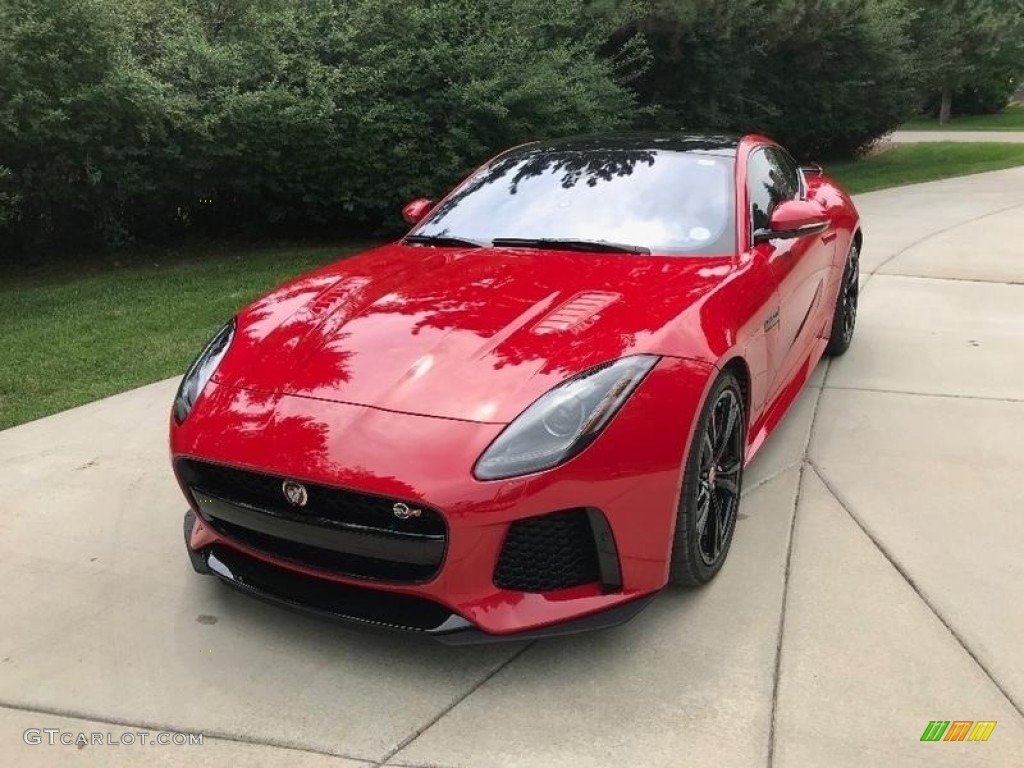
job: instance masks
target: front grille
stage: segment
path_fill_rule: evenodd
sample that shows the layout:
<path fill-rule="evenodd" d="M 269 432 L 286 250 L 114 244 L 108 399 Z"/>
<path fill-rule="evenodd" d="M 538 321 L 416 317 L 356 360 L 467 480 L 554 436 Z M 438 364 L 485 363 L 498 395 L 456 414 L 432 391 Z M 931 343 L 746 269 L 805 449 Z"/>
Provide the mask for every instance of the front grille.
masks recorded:
<path fill-rule="evenodd" d="M 302 565 L 351 576 L 402 583 L 416 583 L 430 580 L 441 569 L 447 538 L 447 528 L 443 517 L 436 511 L 415 502 L 403 502 L 420 512 L 420 517 L 396 518 L 392 509 L 399 500 L 304 482 L 308 497 L 302 508 L 289 505 L 281 487 L 286 478 L 183 458 L 175 464 L 180 478 L 190 489 L 201 516 L 220 533 L 254 550 Z"/>
<path fill-rule="evenodd" d="M 586 509 L 572 509 L 514 522 L 510 526 L 503 545 L 494 574 L 494 584 L 500 588 L 528 592 L 541 592 L 566 588 L 598 581 L 601 577 L 594 537 Z"/>
<path fill-rule="evenodd" d="M 264 563 L 227 547 L 214 545 L 208 553 L 227 567 L 233 584 L 260 594 L 298 606 L 339 617 L 397 628 L 424 631 L 436 630 L 452 616 L 451 612 L 443 606 L 428 599 L 379 590 L 370 590 L 309 577 Z"/>
<path fill-rule="evenodd" d="M 432 577 L 437 570 L 437 566 L 397 562 L 374 558 L 368 558 L 290 541 L 214 518 L 211 523 L 218 532 L 253 549 L 297 564 L 358 577 L 404 582 L 422 582 Z"/>
<path fill-rule="evenodd" d="M 446 535 L 446 526 L 443 517 L 437 512 L 413 501 L 377 496 L 339 488 L 308 483 L 303 483 L 308 493 L 308 500 L 302 511 L 312 517 L 321 517 L 335 522 L 389 530 L 432 535 Z M 274 512 L 286 513 L 294 511 L 283 495 L 282 483 L 289 478 L 245 470 L 201 461 L 182 459 L 177 464 L 180 475 L 187 485 L 197 488 L 223 499 Z M 399 501 L 422 511 L 420 516 L 401 520 L 394 517 L 393 507 Z"/>

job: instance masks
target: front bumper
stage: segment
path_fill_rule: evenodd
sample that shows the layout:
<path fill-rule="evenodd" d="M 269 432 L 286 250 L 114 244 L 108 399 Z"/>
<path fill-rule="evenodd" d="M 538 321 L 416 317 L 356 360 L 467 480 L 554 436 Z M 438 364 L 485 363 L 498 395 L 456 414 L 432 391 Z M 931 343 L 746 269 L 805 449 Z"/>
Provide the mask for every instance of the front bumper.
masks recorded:
<path fill-rule="evenodd" d="M 193 568 L 199 573 L 215 575 L 222 582 L 246 594 L 276 605 L 361 629 L 419 637 L 450 645 L 471 645 L 507 641 L 522 641 L 606 629 L 626 622 L 646 607 L 654 595 L 638 598 L 598 613 L 532 630 L 500 635 L 491 634 L 438 604 L 403 595 L 393 595 L 314 578 L 278 568 L 228 548 L 209 547 L 198 552 L 186 546 Z M 195 513 L 188 510 L 183 521 L 187 546 L 196 521 Z"/>
<path fill-rule="evenodd" d="M 194 516 L 200 506 L 183 481 L 194 522 L 186 537 L 193 565 L 240 589 L 273 601 L 363 626 L 431 636 L 451 643 L 512 639 L 582 631 L 620 623 L 635 615 L 666 582 L 685 449 L 710 376 L 706 365 L 666 358 L 653 370 L 595 443 L 563 466 L 529 476 L 485 483 L 472 479 L 471 466 L 504 425 L 445 420 L 293 396 L 258 393 L 210 383 L 190 419 L 170 431 L 173 459 L 193 459 L 312 483 L 359 490 L 382 497 L 420 501 L 443 514 L 448 531 L 443 558 L 435 574 L 417 583 L 361 578 L 297 560 L 274 557 Z M 522 591 L 496 586 L 495 568 L 513 523 L 568 509 L 600 509 L 613 542 L 619 577 L 616 584 L 589 583 L 550 591 Z M 387 616 L 357 608 L 367 595 L 394 608 Z M 427 619 L 404 621 L 402 611 L 418 616 L 425 603 Z M 672 403 L 672 428 L 666 428 L 665 403 Z"/>

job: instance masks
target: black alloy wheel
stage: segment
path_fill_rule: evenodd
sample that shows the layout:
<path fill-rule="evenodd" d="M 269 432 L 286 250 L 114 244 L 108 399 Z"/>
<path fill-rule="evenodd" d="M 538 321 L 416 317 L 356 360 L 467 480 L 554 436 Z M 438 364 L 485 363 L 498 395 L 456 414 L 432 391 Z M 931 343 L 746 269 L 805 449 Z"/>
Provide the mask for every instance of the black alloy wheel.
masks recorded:
<path fill-rule="evenodd" d="M 670 582 L 694 587 L 706 583 L 720 570 L 729 550 L 739 510 L 745 452 L 746 417 L 744 396 L 734 374 L 726 372 L 721 375 L 713 387 L 700 417 L 688 457 L 677 520 L 670 575 Z"/>
<path fill-rule="evenodd" d="M 856 323 L 859 293 L 859 265 L 860 247 L 856 241 L 851 243 L 835 307 L 829 342 L 825 350 L 826 355 L 839 356 L 846 352 L 852 342 Z"/>

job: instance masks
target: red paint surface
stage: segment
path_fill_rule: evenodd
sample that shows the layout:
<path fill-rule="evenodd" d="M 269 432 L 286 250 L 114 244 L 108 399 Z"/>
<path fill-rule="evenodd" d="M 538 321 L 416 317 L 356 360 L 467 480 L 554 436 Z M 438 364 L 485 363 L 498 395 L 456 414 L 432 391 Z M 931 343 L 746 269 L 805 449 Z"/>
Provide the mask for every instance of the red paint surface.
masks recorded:
<path fill-rule="evenodd" d="M 828 215 L 832 227 L 822 235 L 749 246 L 745 169 L 750 149 L 769 140 L 748 136 L 736 152 L 738 253 L 711 257 L 586 253 L 521 249 L 413 247 L 394 243 L 330 265 L 287 283 L 239 312 L 237 337 L 185 424 L 171 424 L 171 452 L 304 480 L 423 502 L 442 511 L 449 524 L 449 548 L 440 574 L 428 584 L 398 586 L 338 576 L 279 562 L 280 566 L 330 580 L 432 597 L 489 632 L 504 633 L 538 627 L 609 607 L 664 587 L 683 467 L 694 422 L 717 370 L 739 357 L 750 374 L 749 460 L 788 410 L 824 349 L 847 250 L 859 221 L 851 200 L 826 177 L 808 178 L 808 197 Z M 563 380 L 602 362 L 641 353 L 664 357 L 594 443 L 562 466 L 522 478 L 485 482 L 474 480 L 472 468 L 488 444 L 528 405 Z M 490 580 L 507 525 L 516 519 L 581 505 L 599 507 L 610 520 L 620 555 L 624 590 L 604 596 L 596 585 L 540 595 L 498 590 Z M 269 562 L 276 561 L 224 539 L 200 521 L 191 537 L 194 550 L 219 540 Z M 778 323 L 765 322 L 778 309 Z"/>

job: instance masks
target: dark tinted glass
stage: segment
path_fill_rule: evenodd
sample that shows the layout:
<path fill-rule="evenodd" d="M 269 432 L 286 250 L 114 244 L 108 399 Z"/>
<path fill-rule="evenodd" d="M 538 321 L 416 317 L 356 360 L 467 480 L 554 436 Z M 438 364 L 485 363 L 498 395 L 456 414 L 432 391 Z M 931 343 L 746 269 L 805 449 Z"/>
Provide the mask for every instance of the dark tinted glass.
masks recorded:
<path fill-rule="evenodd" d="M 752 231 L 768 228 L 771 214 L 778 193 L 775 187 L 775 180 L 771 177 L 774 169 L 764 150 L 758 150 L 749 155 L 747 170 L 747 185 L 749 202 L 751 227 Z"/>
<path fill-rule="evenodd" d="M 779 174 L 779 183 L 780 195 L 787 199 L 797 199 L 802 192 L 799 168 L 787 152 L 777 147 L 772 147 L 767 149 L 769 159 L 775 166 Z"/>
<path fill-rule="evenodd" d="M 735 252 L 734 199 L 734 158 L 701 153 L 620 149 L 574 151 L 562 150 L 531 151 L 527 149 L 502 156 L 465 181 L 415 232 L 420 234 L 463 238 L 485 243 L 496 238 L 527 238 L 596 240 L 643 246 L 655 253 L 679 255 L 731 254 Z"/>
<path fill-rule="evenodd" d="M 772 211 L 778 202 L 799 197 L 801 190 L 798 168 L 788 155 L 774 148 L 755 150 L 748 158 L 747 180 L 751 225 L 752 231 L 768 228 Z"/>

